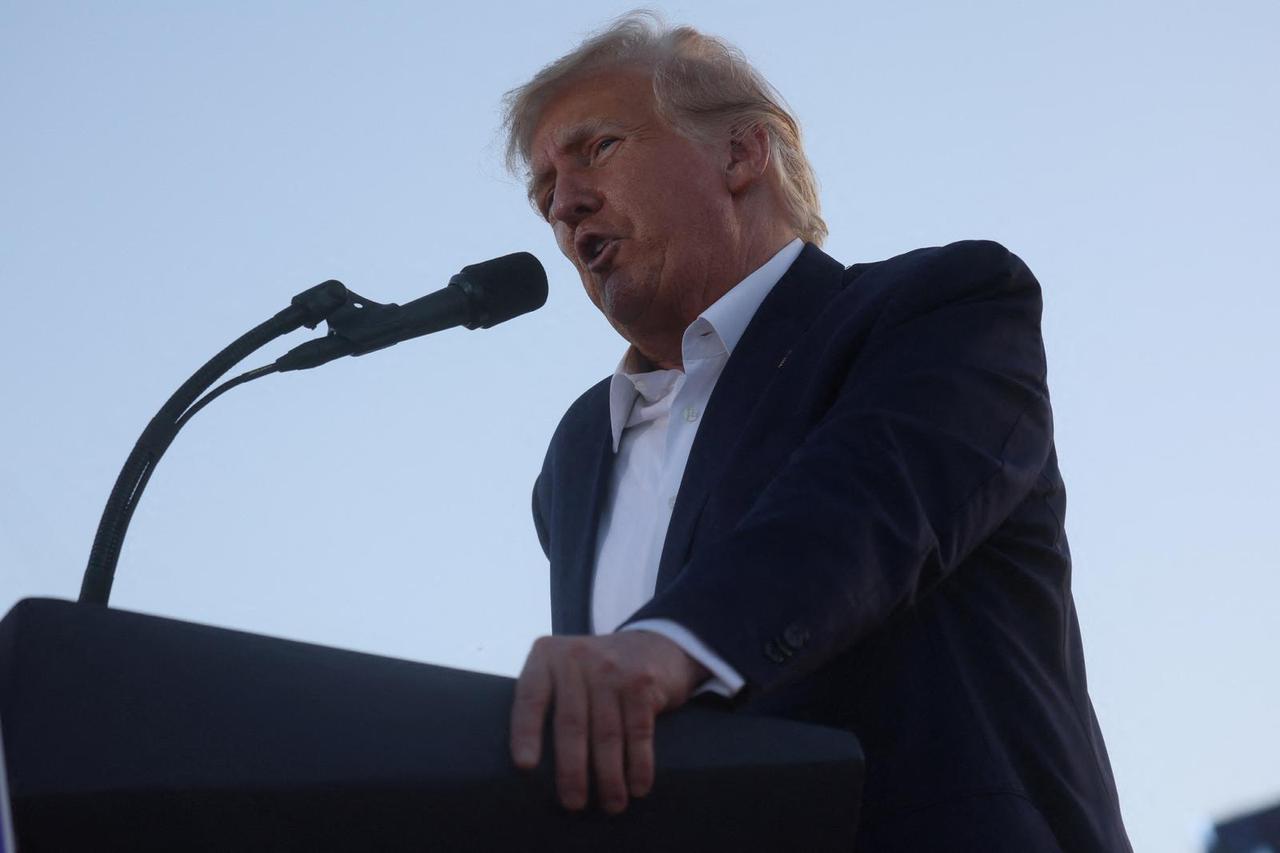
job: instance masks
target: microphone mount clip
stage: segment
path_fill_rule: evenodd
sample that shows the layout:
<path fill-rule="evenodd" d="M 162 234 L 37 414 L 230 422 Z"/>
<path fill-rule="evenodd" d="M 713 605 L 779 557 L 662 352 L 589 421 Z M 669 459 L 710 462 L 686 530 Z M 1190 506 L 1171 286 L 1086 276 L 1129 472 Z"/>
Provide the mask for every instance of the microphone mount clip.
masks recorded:
<path fill-rule="evenodd" d="M 327 320 L 329 335 L 343 338 L 352 345 L 353 352 L 360 353 L 365 351 L 365 345 L 372 343 L 385 336 L 387 332 L 395 328 L 401 313 L 401 306 L 396 303 L 383 304 L 364 298 L 348 289 L 346 302 L 329 314 Z"/>

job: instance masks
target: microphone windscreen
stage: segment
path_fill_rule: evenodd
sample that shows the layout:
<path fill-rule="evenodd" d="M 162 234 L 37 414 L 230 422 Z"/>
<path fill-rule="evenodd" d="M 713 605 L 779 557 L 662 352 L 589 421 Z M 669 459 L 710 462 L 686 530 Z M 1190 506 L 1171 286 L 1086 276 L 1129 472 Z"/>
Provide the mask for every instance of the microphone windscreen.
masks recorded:
<path fill-rule="evenodd" d="M 471 320 L 466 324 L 469 329 L 487 328 L 538 308 L 545 303 L 548 291 L 547 278 L 543 267 L 536 257 L 526 252 L 518 252 L 465 267 L 449 281 L 466 293 L 471 304 Z"/>

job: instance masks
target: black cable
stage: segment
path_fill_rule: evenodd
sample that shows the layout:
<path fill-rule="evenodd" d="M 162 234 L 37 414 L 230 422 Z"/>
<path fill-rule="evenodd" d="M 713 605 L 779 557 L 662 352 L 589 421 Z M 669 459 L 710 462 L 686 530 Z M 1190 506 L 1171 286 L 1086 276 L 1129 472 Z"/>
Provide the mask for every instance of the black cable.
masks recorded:
<path fill-rule="evenodd" d="M 166 436 L 162 446 L 155 448 L 153 455 L 149 455 L 141 460 L 142 468 L 137 473 L 134 486 L 127 499 L 121 515 L 121 527 L 127 529 L 142 494 L 155 468 L 160 455 L 165 452 L 178 431 L 199 411 L 223 393 L 237 386 L 269 374 L 278 372 L 279 368 L 274 365 L 267 365 L 246 372 L 226 381 L 207 393 L 193 404 L 176 420 Z"/>
<path fill-rule="evenodd" d="M 192 405 L 178 418 L 169 434 L 170 441 L 194 415 L 220 395 L 237 386 L 280 370 L 274 365 L 267 365 L 246 372 L 226 381 L 207 393 Z M 156 467 L 155 463 L 159 457 L 145 459 L 145 468 L 140 472 L 135 486 L 127 502 L 124 517 L 126 526 L 131 518 L 138 501 Z M 167 442 L 164 449 L 167 450 Z"/>
<path fill-rule="evenodd" d="M 331 279 L 294 296 L 289 306 L 238 338 L 210 359 L 173 394 L 152 419 L 135 444 L 114 484 L 99 522 L 81 585 L 79 601 L 107 605 L 121 547 L 133 511 L 152 471 L 182 425 L 204 405 L 229 388 L 278 369 L 273 366 L 248 373 L 220 387 L 207 396 L 197 400 L 203 392 L 234 365 L 269 342 L 304 326 L 314 328 L 348 303 L 349 293 L 341 283 Z"/>
<path fill-rule="evenodd" d="M 279 368 L 274 364 L 270 364 L 248 371 L 222 383 L 207 393 L 188 408 L 175 422 L 173 432 L 179 431 L 199 411 L 223 393 L 237 386 L 269 374 L 279 372 Z"/>

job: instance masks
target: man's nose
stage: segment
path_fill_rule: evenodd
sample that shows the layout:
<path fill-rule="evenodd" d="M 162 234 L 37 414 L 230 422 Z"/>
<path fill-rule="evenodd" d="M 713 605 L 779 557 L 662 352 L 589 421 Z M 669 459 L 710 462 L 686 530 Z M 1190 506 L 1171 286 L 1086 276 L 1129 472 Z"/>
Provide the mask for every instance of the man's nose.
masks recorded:
<path fill-rule="evenodd" d="M 602 205 L 602 198 L 598 190 L 581 176 L 566 174 L 558 178 L 555 187 L 550 212 L 551 219 L 574 227 L 586 217 L 598 211 Z"/>

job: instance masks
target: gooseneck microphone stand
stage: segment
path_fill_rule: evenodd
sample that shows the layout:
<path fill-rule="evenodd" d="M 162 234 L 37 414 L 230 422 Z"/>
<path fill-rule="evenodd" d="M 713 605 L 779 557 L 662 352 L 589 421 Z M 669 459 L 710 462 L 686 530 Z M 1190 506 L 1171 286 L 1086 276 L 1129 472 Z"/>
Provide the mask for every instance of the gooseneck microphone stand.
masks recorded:
<path fill-rule="evenodd" d="M 139 498 L 158 462 L 180 429 L 203 407 L 229 389 L 272 373 L 312 368 L 344 356 L 366 354 L 408 339 L 461 325 L 469 329 L 488 328 L 541 307 L 548 296 L 546 273 L 534 255 L 518 252 L 464 267 L 444 288 L 402 305 L 377 303 L 353 293 L 338 281 L 328 280 L 295 296 L 289 306 L 239 338 L 204 365 L 169 398 L 141 435 L 120 472 L 101 518 L 83 579 L 79 601 L 107 605 L 123 540 Z M 271 341 L 303 326 L 313 328 L 327 320 L 328 334 L 297 346 L 272 363 L 234 377 L 206 394 L 207 389 L 239 361 Z"/>
<path fill-rule="evenodd" d="M 303 327 L 313 328 L 349 303 L 351 295 L 339 281 L 329 280 L 296 295 L 288 307 L 240 337 L 207 362 L 173 394 L 152 419 L 137 441 L 118 476 L 101 517 L 83 579 L 79 601 L 107 605 L 122 544 L 133 513 L 152 472 L 182 426 L 204 405 L 231 387 L 282 370 L 278 364 L 267 365 L 232 379 L 200 400 L 201 395 L 233 366 L 269 342 Z"/>

